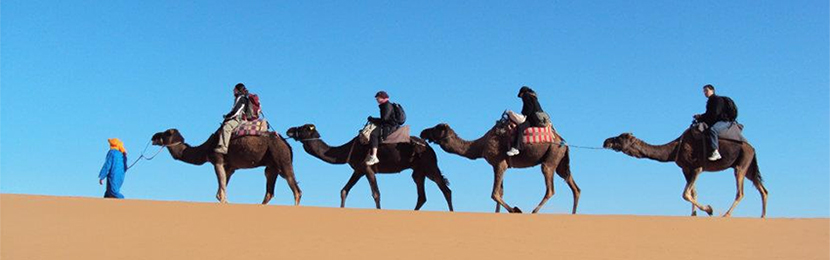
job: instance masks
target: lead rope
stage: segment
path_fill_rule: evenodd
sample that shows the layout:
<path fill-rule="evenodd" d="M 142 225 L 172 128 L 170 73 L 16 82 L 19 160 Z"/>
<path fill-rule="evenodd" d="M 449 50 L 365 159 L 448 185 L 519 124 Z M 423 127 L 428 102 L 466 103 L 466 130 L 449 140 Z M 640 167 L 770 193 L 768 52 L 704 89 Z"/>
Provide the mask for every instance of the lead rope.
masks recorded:
<path fill-rule="evenodd" d="M 149 161 L 156 157 L 161 151 L 164 148 L 168 146 L 166 145 L 162 145 L 156 153 L 149 157 L 146 157 L 145 154 L 146 151 L 149 146 L 151 141 L 148 141 L 148 142 L 141 154 L 133 163 L 128 166 L 125 170 L 129 170 L 130 169 L 142 159 Z"/>

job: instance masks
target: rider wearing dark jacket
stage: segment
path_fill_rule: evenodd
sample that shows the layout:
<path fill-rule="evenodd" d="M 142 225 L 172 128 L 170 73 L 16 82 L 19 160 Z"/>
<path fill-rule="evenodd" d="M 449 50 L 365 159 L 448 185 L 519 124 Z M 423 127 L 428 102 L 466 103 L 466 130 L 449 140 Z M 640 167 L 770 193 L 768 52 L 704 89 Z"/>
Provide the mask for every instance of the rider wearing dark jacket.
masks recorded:
<path fill-rule="evenodd" d="M 366 164 L 370 166 L 378 163 L 377 152 L 380 143 L 400 126 L 394 115 L 394 108 L 389 99 L 389 95 L 384 91 L 380 91 L 376 93 L 375 98 L 379 106 L 380 112 L 380 117 L 368 117 L 368 121 L 378 126 L 370 135 L 371 149 L 369 156 L 366 159 Z"/>
<path fill-rule="evenodd" d="M 522 99 L 523 105 L 521 113 L 526 117 L 526 121 L 518 125 L 513 146 L 507 153 L 510 156 L 514 156 L 519 154 L 522 147 L 523 132 L 529 127 L 543 127 L 545 126 L 536 113 L 544 113 L 538 101 L 536 93 L 530 88 L 526 86 L 523 86 L 518 93 L 518 97 Z"/>
<path fill-rule="evenodd" d="M 713 93 L 708 97 L 706 107 L 706 112 L 700 116 L 698 120 L 705 123 L 710 126 L 714 125 L 717 121 L 727 121 L 724 111 L 724 99 L 717 95 Z"/>
<path fill-rule="evenodd" d="M 715 94 L 715 88 L 711 85 L 705 85 L 703 88 L 703 93 L 707 98 L 706 113 L 693 116 L 697 121 L 706 123 L 709 127 L 706 134 L 708 138 L 709 146 L 712 150 L 711 154 L 707 159 L 714 162 L 722 158 L 719 151 L 718 137 L 720 133 L 730 128 L 734 123 L 734 119 L 729 117 L 727 113 L 726 102 L 724 96 L 719 96 Z"/>
<path fill-rule="evenodd" d="M 535 92 L 527 86 L 523 86 L 520 90 L 518 97 L 522 98 L 523 105 L 521 113 L 527 117 L 527 122 L 533 127 L 543 127 L 543 126 L 536 115 L 537 112 L 544 112 L 541 107 L 539 103 Z"/>
<path fill-rule="evenodd" d="M 372 123 L 378 126 L 378 129 L 380 129 L 380 133 L 381 139 L 385 139 L 390 134 L 396 130 L 399 126 L 398 122 L 393 118 L 394 113 L 394 109 L 390 101 L 386 101 L 378 105 L 380 110 L 380 117 L 369 117 L 368 120 Z M 373 147 L 377 147 L 377 145 L 373 143 Z M 385 94 L 385 92 L 382 93 Z M 388 94 L 387 97 L 388 100 Z"/>

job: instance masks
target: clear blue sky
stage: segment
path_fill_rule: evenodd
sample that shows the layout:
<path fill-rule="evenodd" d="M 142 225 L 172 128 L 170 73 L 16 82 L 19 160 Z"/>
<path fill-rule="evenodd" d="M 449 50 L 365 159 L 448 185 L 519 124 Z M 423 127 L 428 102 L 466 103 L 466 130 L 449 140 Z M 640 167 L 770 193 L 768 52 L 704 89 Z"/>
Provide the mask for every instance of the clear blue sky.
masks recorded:
<path fill-rule="evenodd" d="M 406 108 L 415 132 L 442 122 L 450 123 L 464 139 L 481 137 L 505 109 L 521 109 L 516 92 L 522 84 L 535 87 L 559 131 L 574 145 L 600 146 L 605 138 L 629 131 L 648 142 L 662 144 L 675 138 L 706 105 L 700 86 L 714 83 L 720 94 L 732 97 L 740 108 L 739 121 L 747 126 L 744 133 L 757 150 L 760 167 L 770 193 L 769 217 L 830 217 L 830 123 L 828 1 L 810 1 L 629 1 L 589 2 L 421 1 L 417 3 L 369 2 L 360 5 L 337 1 L 316 2 L 260 1 L 2 1 L 1 24 L 0 192 L 99 197 L 104 193 L 96 178 L 108 148 L 106 138 L 119 137 L 125 142 L 132 162 L 155 132 L 177 127 L 191 144 L 201 144 L 218 125 L 232 104 L 231 86 L 242 81 L 261 97 L 265 111 L 277 130 L 314 122 L 327 142 L 338 145 L 350 139 L 368 116 L 378 114 L 372 95 L 382 88 Z M 616 152 L 574 149 L 571 155 L 573 175 L 583 190 L 579 213 L 597 214 L 688 215 L 691 206 L 680 197 L 685 181 L 678 166 L 631 158 Z M 155 160 L 140 163 L 129 172 L 122 191 L 128 198 L 213 202 L 217 183 L 211 166 L 192 166 L 173 160 L 166 151 Z M 449 154 L 438 149 L 439 164 L 451 183 L 457 211 L 492 212 L 492 173 L 490 165 Z M 302 206 L 339 207 L 339 191 L 352 173 L 345 165 L 329 165 L 306 154 L 299 143 L 291 141 L 297 154 L 293 163 L 304 194 Z M 530 211 L 545 193 L 540 168 L 508 171 L 505 184 L 507 202 Z M 735 180 L 731 171 L 703 174 L 698 181 L 699 200 L 723 214 L 735 197 Z M 389 209 L 412 209 L 416 199 L 415 186 L 407 172 L 379 177 L 383 207 Z M 229 185 L 229 200 L 233 203 L 260 203 L 266 185 L 262 169 L 237 171 Z M 573 202 L 567 186 L 557 177 L 556 194 L 542 212 L 568 213 Z M 760 216 L 760 196 L 749 184 L 735 216 Z M 351 193 L 347 207 L 373 208 L 368 183 L 361 179 Z M 428 182 L 426 210 L 447 210 L 439 189 Z M 291 195 L 283 179 L 278 182 L 275 205 L 291 205 Z"/>

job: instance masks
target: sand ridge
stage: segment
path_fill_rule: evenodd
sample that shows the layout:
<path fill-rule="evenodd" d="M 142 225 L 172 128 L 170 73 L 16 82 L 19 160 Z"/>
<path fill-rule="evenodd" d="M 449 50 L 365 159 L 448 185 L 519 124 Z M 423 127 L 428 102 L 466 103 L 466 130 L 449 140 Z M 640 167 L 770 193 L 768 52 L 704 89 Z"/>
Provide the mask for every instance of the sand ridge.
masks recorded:
<path fill-rule="evenodd" d="M 0 194 L 0 259 L 249 259 L 269 257 L 311 259 L 560 259 L 830 259 L 830 219 L 778 219 L 593 215 L 511 215 L 507 214 L 323 208 L 319 207 L 148 201 L 4 194 Z"/>

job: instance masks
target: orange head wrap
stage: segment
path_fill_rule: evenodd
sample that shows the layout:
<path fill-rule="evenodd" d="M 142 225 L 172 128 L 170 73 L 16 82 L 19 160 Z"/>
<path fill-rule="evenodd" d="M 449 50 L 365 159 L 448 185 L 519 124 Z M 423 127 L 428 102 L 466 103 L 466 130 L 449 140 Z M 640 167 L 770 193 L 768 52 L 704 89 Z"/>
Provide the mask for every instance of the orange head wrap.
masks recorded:
<path fill-rule="evenodd" d="M 113 149 L 118 150 L 126 155 L 126 150 L 122 141 L 117 138 L 112 138 L 108 139 L 110 147 L 110 149 Z"/>

